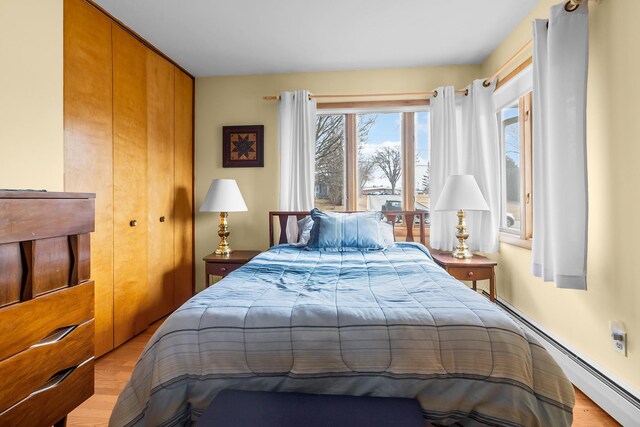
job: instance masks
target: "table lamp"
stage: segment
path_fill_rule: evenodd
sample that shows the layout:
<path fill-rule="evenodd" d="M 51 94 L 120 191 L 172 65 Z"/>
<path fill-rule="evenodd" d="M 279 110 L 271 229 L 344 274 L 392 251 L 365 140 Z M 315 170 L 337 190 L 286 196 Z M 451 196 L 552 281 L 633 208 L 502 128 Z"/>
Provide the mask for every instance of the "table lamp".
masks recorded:
<path fill-rule="evenodd" d="M 199 210 L 202 212 L 220 212 L 220 221 L 218 235 L 220 238 L 219 245 L 215 253 L 217 255 L 229 255 L 232 251 L 227 240 L 230 233 L 227 220 L 228 212 L 239 212 L 248 210 L 235 180 L 231 179 L 214 179 L 211 184 L 204 200 Z"/>
<path fill-rule="evenodd" d="M 465 217 L 465 210 L 488 211 L 489 208 L 481 192 L 475 179 L 472 175 L 449 175 L 435 207 L 436 211 L 457 211 L 458 221 L 456 237 L 459 243 L 452 253 L 453 257 L 462 259 L 469 258 L 473 256 L 465 242 L 469 235 L 466 230 Z"/>

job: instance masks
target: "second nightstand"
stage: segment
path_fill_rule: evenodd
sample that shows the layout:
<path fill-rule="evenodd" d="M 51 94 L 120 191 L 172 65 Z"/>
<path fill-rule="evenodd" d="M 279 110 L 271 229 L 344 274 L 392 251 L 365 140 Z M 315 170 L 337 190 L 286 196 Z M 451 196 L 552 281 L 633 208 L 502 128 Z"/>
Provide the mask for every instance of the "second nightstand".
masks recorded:
<path fill-rule="evenodd" d="M 261 251 L 242 250 L 235 250 L 229 255 L 215 255 L 215 253 L 210 254 L 203 258 L 205 262 L 205 287 L 210 286 L 210 275 L 214 275 L 224 277 L 231 272 L 237 269 L 248 262 L 257 255 L 261 253 Z"/>
<path fill-rule="evenodd" d="M 450 253 L 433 253 L 432 254 L 434 261 L 446 270 L 451 275 L 455 278 L 462 281 L 471 281 L 473 289 L 476 290 L 476 280 L 490 280 L 490 290 L 489 295 L 491 301 L 495 301 L 496 294 L 495 285 L 495 273 L 494 268 L 497 263 L 479 255 L 474 255 L 473 258 L 465 259 L 454 258 Z"/>

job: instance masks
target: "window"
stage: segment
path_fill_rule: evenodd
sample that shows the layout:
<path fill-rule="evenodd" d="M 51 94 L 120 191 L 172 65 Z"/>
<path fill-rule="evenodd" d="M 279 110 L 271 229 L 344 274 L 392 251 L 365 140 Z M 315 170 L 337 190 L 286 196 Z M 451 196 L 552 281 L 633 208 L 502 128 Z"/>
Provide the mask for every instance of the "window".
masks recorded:
<path fill-rule="evenodd" d="M 524 240 L 531 238 L 532 215 L 531 192 L 531 94 L 530 92 L 511 103 L 500 109 L 497 114 L 499 125 L 501 152 L 502 202 L 502 214 L 501 231 Z"/>
<path fill-rule="evenodd" d="M 358 174 L 357 179 L 358 189 L 357 210 L 403 210 L 402 159 L 401 129 L 402 123 L 402 113 L 367 113 L 365 114 L 356 114 L 357 130 L 357 152 Z"/>
<path fill-rule="evenodd" d="M 504 210 L 502 218 L 502 229 L 519 234 L 521 223 L 521 196 L 520 137 L 520 117 L 518 104 L 517 102 L 499 111 L 500 115 L 502 147 L 503 179 L 504 183 L 503 202 Z"/>
<path fill-rule="evenodd" d="M 315 204 L 322 210 L 424 210 L 428 219 L 429 205 L 429 115 L 425 105 L 409 109 L 405 107 L 385 107 L 378 110 L 351 108 L 341 111 L 319 110 L 316 122 L 316 157 Z"/>
<path fill-rule="evenodd" d="M 429 112 L 415 112 L 415 163 L 414 167 L 415 175 L 415 193 L 414 197 L 416 210 L 425 212 L 425 220 L 427 224 L 430 224 L 429 208 L 430 204 L 430 141 Z"/>
<path fill-rule="evenodd" d="M 417 106 L 391 107 L 387 105 L 380 109 L 358 108 L 358 103 L 349 103 L 351 107 L 335 111 L 319 108 L 316 124 L 316 154 L 315 205 L 324 210 L 350 211 L 375 210 L 385 211 L 420 210 L 425 211 L 425 221 L 429 224 L 430 155 L 429 134 L 429 113 L 425 104 Z M 397 230 L 396 237 L 401 237 L 404 229 Z M 403 220 L 397 216 L 397 221 Z"/>
<path fill-rule="evenodd" d="M 345 115 L 318 115 L 316 121 L 315 179 L 315 206 L 322 210 L 344 210 L 346 206 L 345 181 Z"/>

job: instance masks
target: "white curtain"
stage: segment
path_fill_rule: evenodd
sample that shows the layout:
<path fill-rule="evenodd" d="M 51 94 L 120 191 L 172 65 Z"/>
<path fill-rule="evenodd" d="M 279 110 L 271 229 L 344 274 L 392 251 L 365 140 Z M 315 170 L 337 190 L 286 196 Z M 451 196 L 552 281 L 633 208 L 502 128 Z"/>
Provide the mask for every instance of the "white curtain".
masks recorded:
<path fill-rule="evenodd" d="M 457 222 L 456 212 L 436 211 L 432 208 L 436 206 L 448 175 L 459 174 L 460 163 L 455 89 L 451 86 L 437 88 L 438 95 L 432 98 L 430 102 L 431 161 L 430 216 L 430 244 L 432 248 L 442 250 L 449 251 L 454 248 L 455 228 Z"/>
<path fill-rule="evenodd" d="M 489 207 L 490 211 L 466 211 L 466 221 L 470 237 L 466 240 L 470 250 L 490 253 L 497 252 L 499 247 L 500 205 L 500 168 L 499 164 L 500 156 L 495 104 L 493 95 L 495 88 L 495 81 L 485 88 L 483 84 L 484 80 L 480 79 L 473 82 L 468 89 L 468 95 L 461 98 L 462 114 L 461 173 L 473 175 Z"/>
<path fill-rule="evenodd" d="M 305 90 L 300 90 L 293 92 L 282 92 L 279 107 L 280 161 L 280 210 L 298 211 L 311 210 L 314 206 L 315 153 L 316 123 L 316 100 L 309 100 L 309 92 Z M 290 218 L 287 229 L 287 235 L 290 242 L 297 238 L 297 224 L 294 218 Z"/>
<path fill-rule="evenodd" d="M 542 277 L 544 281 L 552 281 L 561 288 L 586 289 L 587 232 L 588 218 L 587 171 L 586 156 L 586 99 L 588 56 L 588 22 L 587 3 L 585 0 L 574 12 L 566 12 L 563 3 L 552 7 L 549 20 L 536 20 L 533 24 L 534 53 L 533 58 L 533 215 L 532 273 L 536 276 Z"/>
<path fill-rule="evenodd" d="M 456 95 L 453 87 L 437 88 L 438 95 L 431 99 L 430 115 L 431 137 L 431 208 L 436 205 L 447 177 L 453 174 L 470 174 L 474 176 L 490 209 L 488 212 L 466 212 L 466 222 L 470 236 L 466 243 L 471 251 L 497 252 L 499 243 L 500 205 L 499 157 L 499 146 L 495 105 L 493 97 L 495 86 L 483 87 L 483 80 L 476 80 L 470 85 L 468 95 Z M 457 217 L 456 212 L 439 212 L 431 209 L 431 220 L 430 243 L 433 248 L 448 251 L 453 249 L 457 243 L 455 236 Z"/>

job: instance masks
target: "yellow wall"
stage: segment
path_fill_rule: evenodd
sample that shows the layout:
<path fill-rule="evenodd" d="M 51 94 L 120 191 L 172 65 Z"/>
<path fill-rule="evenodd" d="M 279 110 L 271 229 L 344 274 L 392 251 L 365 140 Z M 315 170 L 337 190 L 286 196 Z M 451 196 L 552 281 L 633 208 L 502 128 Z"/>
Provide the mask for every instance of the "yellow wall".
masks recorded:
<path fill-rule="evenodd" d="M 636 81 L 640 75 L 640 32 L 637 21 L 640 11 L 640 2 L 636 0 L 604 0 L 598 4 L 590 2 L 590 51 L 588 93 L 588 125 L 587 129 L 589 196 L 588 292 L 558 289 L 551 283 L 544 283 L 530 274 L 531 251 L 501 243 L 498 261 L 497 283 L 499 296 L 542 325 L 577 351 L 637 391 L 640 390 L 640 284 L 636 270 L 639 266 L 635 221 L 640 208 L 640 170 L 638 166 L 640 147 L 638 140 L 640 133 L 640 86 Z M 548 17 L 548 8 L 558 0 L 543 0 L 532 13 L 492 54 L 483 65 L 484 74 L 489 74 L 496 69 L 531 37 L 531 19 Z M 612 319 L 623 321 L 628 334 L 628 357 L 615 353 L 612 348 L 608 323 Z"/>
<path fill-rule="evenodd" d="M 201 205 L 212 178 L 231 178 L 236 179 L 248 207 L 249 211 L 229 214 L 231 248 L 265 250 L 268 246 L 268 211 L 279 209 L 278 103 L 274 101 L 262 101 L 263 95 L 275 95 L 283 91 L 307 89 L 314 93 L 322 94 L 398 92 L 426 91 L 449 83 L 461 88 L 479 75 L 479 66 L 459 66 L 340 72 L 304 73 L 198 78 L 196 82 L 195 142 L 196 210 Z M 222 125 L 263 124 L 265 128 L 264 145 L 265 149 L 264 168 L 222 168 L 221 143 Z M 201 259 L 217 247 L 217 214 L 196 212 L 196 286 L 201 290 L 204 282 L 204 267 Z"/>
<path fill-rule="evenodd" d="M 62 191 L 63 185 L 63 0 L 0 0 L 0 56 L 2 63 L 0 70 L 0 188 L 28 188 Z"/>

